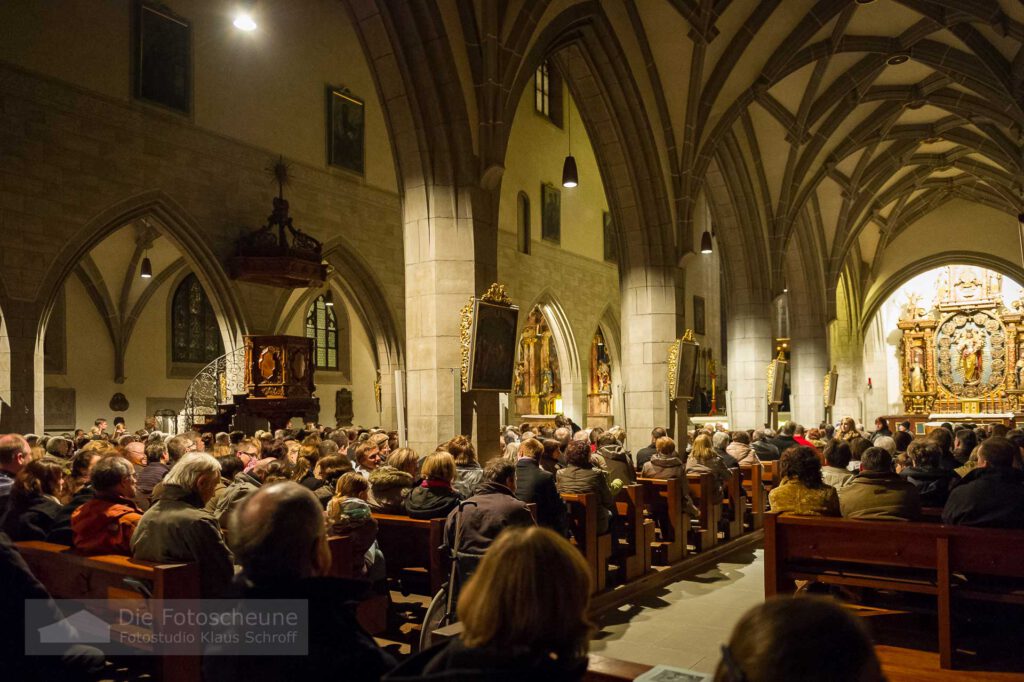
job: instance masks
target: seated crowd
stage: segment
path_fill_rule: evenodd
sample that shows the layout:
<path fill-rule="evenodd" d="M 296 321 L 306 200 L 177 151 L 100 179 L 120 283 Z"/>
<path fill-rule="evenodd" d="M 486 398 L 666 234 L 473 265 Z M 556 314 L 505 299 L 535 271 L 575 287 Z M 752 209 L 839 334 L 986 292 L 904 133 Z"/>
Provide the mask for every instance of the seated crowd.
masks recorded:
<path fill-rule="evenodd" d="M 8 574 L 26 572 L 10 550 L 12 541 L 41 540 L 68 545 L 81 554 L 120 554 L 144 561 L 197 563 L 202 597 L 251 596 L 311 599 L 310 655 L 300 661 L 210 657 L 204 664 L 211 679 L 283 679 L 345 668 L 353 679 L 484 678 L 581 679 L 592 625 L 587 616 L 592 577 L 580 553 L 569 544 L 567 511 L 560 494 L 595 494 L 599 504 L 598 533 L 612 532 L 617 491 L 641 478 L 668 479 L 710 473 L 714 502 L 721 502 L 732 469 L 777 461 L 778 483 L 767 497 L 773 512 L 875 520 L 915 520 L 925 508 L 940 509 L 944 523 L 1024 529 L 1024 432 L 996 426 L 938 429 L 916 439 L 903 424 L 894 435 L 880 418 L 870 436 L 850 418 L 809 430 L 789 421 L 777 431 L 699 428 L 681 448 L 662 427 L 652 430 L 650 444 L 633 455 L 626 448 L 623 428 L 583 430 L 560 416 L 554 426 L 506 426 L 499 435 L 503 455 L 481 465 L 471 440 L 458 435 L 424 456 L 398 445 L 397 435 L 379 430 L 310 427 L 276 432 L 165 435 L 153 429 L 107 435 L 102 419 L 91 432 L 68 436 L 0 435 L 0 548 Z M 362 629 L 351 608 L 353 588 L 328 576 L 327 537 L 349 535 L 354 548 L 352 574 L 386 594 L 386 559 L 377 543 L 379 514 L 446 520 L 445 542 L 448 549 L 482 558 L 457 601 L 463 635 L 398 664 Z M 877 680 L 879 666 L 859 624 L 834 606 L 808 598 L 765 603 L 739 622 L 715 679 L 739 679 L 765 662 L 763 647 L 750 647 L 747 630 L 784 648 L 790 638 L 815 637 L 814 622 L 831 623 L 849 645 L 842 665 Z M 802 672 L 770 679 L 813 679 L 814 663 L 775 655 L 772 664 Z M 699 513 L 684 484 L 685 508 L 694 519 Z M 559 581 L 535 580 L 537 575 L 554 571 Z M 456 516 L 462 527 L 456 542 Z"/>

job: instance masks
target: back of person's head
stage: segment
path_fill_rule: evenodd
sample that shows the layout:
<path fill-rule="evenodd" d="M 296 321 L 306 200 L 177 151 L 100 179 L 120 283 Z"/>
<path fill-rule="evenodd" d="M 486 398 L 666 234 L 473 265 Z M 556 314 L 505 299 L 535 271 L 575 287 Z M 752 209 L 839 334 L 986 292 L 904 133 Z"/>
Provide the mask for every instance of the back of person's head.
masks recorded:
<path fill-rule="evenodd" d="M 197 491 L 200 479 L 211 474 L 220 475 L 220 464 L 215 458 L 206 453 L 191 452 L 185 455 L 173 466 L 164 479 L 164 485 L 176 485 L 191 491 Z"/>
<path fill-rule="evenodd" d="M 935 442 L 926 440 L 915 440 L 907 447 L 907 452 L 914 467 L 939 467 L 942 456 L 942 450 Z"/>
<path fill-rule="evenodd" d="M 731 435 L 731 441 L 734 442 L 749 445 L 751 441 L 750 435 L 746 431 L 738 430 Z"/>
<path fill-rule="evenodd" d="M 861 457 L 861 471 L 877 473 L 891 473 L 893 469 L 893 462 L 892 453 L 881 447 L 871 447 L 864 452 Z"/>
<path fill-rule="evenodd" d="M 591 454 L 589 444 L 585 441 L 573 440 L 566 448 L 565 454 L 566 464 L 576 466 L 582 468 L 592 468 L 591 459 Z"/>
<path fill-rule="evenodd" d="M 455 461 L 452 455 L 447 452 L 436 452 L 427 456 L 423 463 L 421 472 L 424 479 L 445 481 L 450 483 L 455 480 L 457 474 Z"/>
<path fill-rule="evenodd" d="M 796 434 L 797 428 L 797 424 L 792 421 L 787 421 L 781 426 L 780 430 L 780 434 L 788 436 L 792 436 Z"/>
<path fill-rule="evenodd" d="M 399 470 L 415 476 L 419 473 L 419 464 L 417 452 L 410 448 L 400 448 L 391 452 L 386 461 L 387 465 Z"/>
<path fill-rule="evenodd" d="M 766 439 L 766 433 L 762 430 L 754 430 L 751 435 L 751 443 L 755 443 Z"/>
<path fill-rule="evenodd" d="M 662 438 L 667 436 L 667 430 L 662 427 L 655 427 L 651 432 L 652 443 L 656 443 L 658 439 Z"/>
<path fill-rule="evenodd" d="M 460 595 L 458 603 L 458 617 L 462 625 L 461 641 L 468 647 L 504 650 L 515 648 L 526 649 L 541 656 L 552 653 L 569 659 L 585 656 L 594 627 L 588 615 L 592 579 L 589 569 L 581 553 L 565 539 L 549 529 L 532 526 L 506 528 L 494 541 Z M 558 575 L 560 580 L 538 580 L 537 575 Z"/>
<path fill-rule="evenodd" d="M 779 463 L 780 476 L 784 479 L 796 479 L 808 487 L 814 488 L 822 486 L 821 463 L 819 457 L 813 448 L 805 446 L 795 446 L 787 449 L 782 453 Z"/>
<path fill-rule="evenodd" d="M 171 464 L 175 463 L 182 459 L 187 454 L 195 449 L 195 442 L 190 436 L 182 434 L 173 437 L 167 441 L 166 448 Z"/>
<path fill-rule="evenodd" d="M 238 430 L 234 430 L 229 433 L 229 441 L 231 445 L 236 445 L 242 441 L 245 437 L 244 431 Z"/>
<path fill-rule="evenodd" d="M 690 455 L 693 459 L 700 463 L 705 463 L 716 456 L 712 442 L 711 437 L 703 432 L 694 439 L 691 450 Z"/>
<path fill-rule="evenodd" d="M 230 516 L 228 521 L 230 543 L 236 562 L 242 566 L 247 577 L 256 584 L 278 583 L 326 574 L 330 566 L 330 555 L 327 549 L 323 509 L 313 493 L 295 482 L 283 481 L 262 487 L 244 499 Z"/>
<path fill-rule="evenodd" d="M 63 478 L 63 462 L 54 458 L 44 457 L 44 458 L 30 461 L 20 470 L 16 476 L 11 489 L 11 495 L 15 497 L 29 497 L 35 495 L 44 495 L 57 496 L 61 490 Z"/>
<path fill-rule="evenodd" d="M 539 439 L 533 439 L 528 439 L 519 444 L 517 452 L 517 457 L 527 458 L 535 460 L 539 460 L 545 451 L 546 443 L 550 442 L 554 443 L 556 450 L 558 446 L 558 442 L 550 438 L 542 443 Z"/>
<path fill-rule="evenodd" d="M 996 469 L 1008 469 L 1013 467 L 1020 455 L 1018 450 L 1014 445 L 1004 438 L 990 437 L 980 444 L 978 452 L 978 459 L 979 465 Z"/>
<path fill-rule="evenodd" d="M 124 479 L 134 474 L 134 468 L 128 460 L 120 456 L 108 456 L 100 459 L 92 468 L 90 474 L 90 480 L 96 493 L 109 493 L 118 487 Z"/>
<path fill-rule="evenodd" d="M 990 436 L 993 437 L 1006 438 L 1008 433 L 1010 429 L 1004 424 L 998 423 L 990 425 Z"/>
<path fill-rule="evenodd" d="M 547 439 L 542 442 L 543 448 L 542 458 L 551 461 L 558 460 L 562 454 L 562 444 L 556 439 Z"/>
<path fill-rule="evenodd" d="M 862 622 L 831 600 L 817 597 L 773 597 L 747 612 L 734 628 L 715 673 L 714 682 L 880 682 L 884 680 L 872 643 Z"/>
<path fill-rule="evenodd" d="M 834 439 L 827 442 L 824 448 L 823 455 L 827 464 L 830 466 L 843 469 L 847 468 L 852 458 L 852 454 L 849 444 L 844 441 Z"/>
<path fill-rule="evenodd" d="M 457 435 L 446 443 L 446 450 L 454 459 L 457 466 L 471 465 L 477 462 L 476 453 L 471 441 L 465 435 Z"/>
<path fill-rule="evenodd" d="M 712 444 L 715 449 L 723 449 L 730 443 L 731 439 L 729 433 L 722 431 L 717 431 L 712 437 Z"/>
<path fill-rule="evenodd" d="M 69 439 L 57 436 L 52 438 L 47 442 L 46 449 L 47 454 L 60 459 L 66 459 L 70 456 L 73 445 Z"/>
<path fill-rule="evenodd" d="M 336 442 L 330 439 L 322 440 L 315 446 L 318 454 L 318 458 L 338 454 L 339 448 Z"/>
<path fill-rule="evenodd" d="M 335 494 L 342 497 L 357 497 L 362 493 L 368 491 L 370 486 L 368 480 L 360 474 L 355 472 L 347 472 L 338 478 L 335 488 Z"/>
<path fill-rule="evenodd" d="M 671 457 L 676 455 L 676 446 L 675 442 L 671 437 L 663 436 L 658 438 L 655 444 L 655 448 L 659 455 L 666 457 Z"/>
<path fill-rule="evenodd" d="M 954 438 L 950 431 L 944 428 L 937 428 L 930 432 L 926 437 L 927 440 L 937 443 L 944 453 L 951 453 L 953 449 L 953 444 Z M 976 444 L 976 440 L 973 433 L 965 429 L 964 431 L 970 434 L 970 447 L 965 449 L 968 455 Z"/>
<path fill-rule="evenodd" d="M 514 463 L 502 458 L 494 458 L 487 462 L 483 469 L 483 475 L 484 479 L 490 482 L 508 486 L 510 480 L 514 482 L 516 467 Z"/>
<path fill-rule="evenodd" d="M 603 435 L 605 431 L 600 427 L 595 427 L 589 431 L 589 440 L 592 445 L 598 444 L 599 438 Z"/>
<path fill-rule="evenodd" d="M 75 452 L 71 459 L 70 470 L 71 477 L 75 479 L 83 479 L 87 477 L 94 462 L 103 455 L 106 451 L 99 451 L 92 449 L 83 449 Z"/>
<path fill-rule="evenodd" d="M 619 445 L 619 442 L 615 435 L 610 432 L 606 432 L 601 434 L 597 441 L 598 447 L 602 447 L 613 446 Z"/>
<path fill-rule="evenodd" d="M 858 436 L 850 439 L 848 442 L 850 446 L 852 458 L 854 460 L 859 461 L 862 455 L 867 449 L 871 447 L 871 443 L 866 439 Z"/>
<path fill-rule="evenodd" d="M 876 448 L 880 448 L 886 450 L 891 455 L 895 455 L 897 451 L 896 442 L 892 437 L 886 436 L 881 436 L 874 439 L 873 446 Z"/>
<path fill-rule="evenodd" d="M 162 442 L 155 442 L 146 445 L 145 452 L 147 464 L 153 464 L 161 462 L 167 452 L 166 447 Z"/>
<path fill-rule="evenodd" d="M 910 433 L 906 431 L 897 431 L 892 437 L 895 443 L 896 449 L 897 452 L 902 453 L 906 452 L 910 444 L 914 439 Z"/>
<path fill-rule="evenodd" d="M 554 439 L 558 441 L 562 450 L 565 448 L 572 438 L 572 432 L 570 427 L 559 427 L 554 434 Z"/>
<path fill-rule="evenodd" d="M 344 473 L 352 471 L 352 467 L 347 457 L 342 455 L 335 455 L 319 458 L 317 465 L 319 469 L 319 478 L 327 483 L 335 480 Z"/>
<path fill-rule="evenodd" d="M 228 480 L 232 480 L 238 473 L 242 472 L 244 466 L 240 459 L 236 456 L 232 454 L 228 454 L 216 458 L 221 467 L 221 477 Z"/>

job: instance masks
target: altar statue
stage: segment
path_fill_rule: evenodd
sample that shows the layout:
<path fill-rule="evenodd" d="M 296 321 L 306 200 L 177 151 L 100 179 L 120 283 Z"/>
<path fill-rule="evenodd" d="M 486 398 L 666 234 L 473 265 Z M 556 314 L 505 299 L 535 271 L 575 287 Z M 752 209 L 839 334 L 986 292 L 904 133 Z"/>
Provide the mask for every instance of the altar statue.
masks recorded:
<path fill-rule="evenodd" d="M 980 382 L 983 368 L 983 341 L 973 327 L 965 327 L 956 332 L 952 340 L 957 350 L 957 363 L 966 385 L 973 385 Z"/>
<path fill-rule="evenodd" d="M 1015 387 L 1018 391 L 1024 388 L 1024 358 L 1017 360 L 1015 367 Z"/>
<path fill-rule="evenodd" d="M 911 392 L 922 393 L 926 391 L 924 376 L 924 371 L 919 361 L 915 361 L 912 367 L 910 375 Z"/>

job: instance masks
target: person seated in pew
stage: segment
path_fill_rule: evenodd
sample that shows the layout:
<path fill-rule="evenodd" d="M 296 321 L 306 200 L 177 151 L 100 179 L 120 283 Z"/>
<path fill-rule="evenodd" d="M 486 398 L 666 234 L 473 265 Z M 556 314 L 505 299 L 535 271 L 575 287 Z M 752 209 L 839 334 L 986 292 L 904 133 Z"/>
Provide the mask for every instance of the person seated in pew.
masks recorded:
<path fill-rule="evenodd" d="M 343 474 L 354 470 L 347 455 L 338 454 L 320 458 L 314 468 L 314 476 L 323 483 L 313 491 L 315 495 L 320 501 L 324 509 L 334 494 L 338 480 Z"/>
<path fill-rule="evenodd" d="M 751 443 L 751 447 L 760 461 L 777 461 L 781 454 L 776 446 L 768 440 L 767 434 L 762 430 L 755 430 L 750 434 Z"/>
<path fill-rule="evenodd" d="M 131 540 L 133 558 L 143 561 L 197 563 L 200 575 L 200 597 L 215 598 L 222 596 L 234 572 L 231 553 L 226 546 L 218 521 L 203 507 L 214 491 L 220 476 L 220 466 L 216 459 L 205 453 L 193 452 L 183 456 L 165 477 L 162 489 L 156 501 L 143 515 Z"/>
<path fill-rule="evenodd" d="M 823 454 L 825 461 L 825 465 L 822 469 L 822 478 L 825 483 L 832 486 L 838 490 L 849 484 L 855 475 L 848 469 L 852 456 L 851 450 L 848 442 L 836 439 L 832 439 L 826 443 Z"/>
<path fill-rule="evenodd" d="M 731 443 L 731 437 L 729 433 L 724 431 L 716 431 L 712 436 L 712 445 L 715 452 L 718 456 L 720 460 L 727 469 L 734 468 L 739 466 L 739 461 L 728 452 L 728 447 Z"/>
<path fill-rule="evenodd" d="M 734 627 L 712 679 L 716 682 L 885 682 L 872 642 L 865 626 L 858 618 L 830 599 L 810 596 L 774 597 L 748 611 Z"/>
<path fill-rule="evenodd" d="M 910 465 L 898 472 L 902 478 L 916 487 L 920 495 L 921 505 L 925 507 L 944 507 L 952 487 L 959 477 L 955 472 L 944 469 L 939 466 L 941 459 L 941 450 L 935 443 L 923 440 L 913 442 L 908 446 L 907 455 L 910 459 Z"/>
<path fill-rule="evenodd" d="M 150 506 L 153 490 L 163 479 L 170 470 L 168 452 L 164 442 L 158 441 L 148 442 L 145 449 L 147 464 L 138 474 L 136 503 L 144 510 Z"/>
<path fill-rule="evenodd" d="M 751 440 L 749 434 L 744 431 L 737 431 L 731 435 L 731 442 L 726 446 L 725 450 L 732 458 L 736 460 L 738 466 L 750 466 L 761 465 L 756 451 L 751 445 Z"/>
<path fill-rule="evenodd" d="M 843 439 L 849 444 L 851 452 L 851 461 L 847 468 L 854 474 L 860 471 L 861 461 L 861 457 L 866 450 L 871 447 L 870 441 L 865 438 L 857 436 L 848 439 Z"/>
<path fill-rule="evenodd" d="M 951 490 L 942 515 L 943 523 L 959 525 L 998 528 L 1024 528 L 1024 471 L 1014 467 L 1018 452 L 1016 447 L 1006 439 L 991 436 L 977 447 L 977 466 L 972 470 Z"/>
<path fill-rule="evenodd" d="M 921 515 L 920 494 L 915 486 L 901 478 L 893 469 L 892 454 L 882 447 L 871 447 L 862 455 L 860 472 L 849 484 L 838 491 L 842 517 L 869 520 L 918 520 Z M 879 437 L 877 441 L 883 440 L 890 437 Z"/>
<path fill-rule="evenodd" d="M 386 579 L 386 569 L 383 555 L 376 543 L 378 525 L 366 500 L 370 485 L 363 476 L 355 472 L 348 472 L 338 479 L 335 495 L 328 504 L 326 514 L 326 525 L 329 536 L 348 535 L 352 538 L 353 572 L 355 576 L 368 578 L 373 584 Z"/>
<path fill-rule="evenodd" d="M 421 472 L 422 479 L 404 500 L 404 510 L 411 518 L 420 519 L 445 518 L 456 507 L 463 498 L 453 486 L 457 473 L 455 459 L 447 452 L 435 452 L 424 459 Z"/>
<path fill-rule="evenodd" d="M 482 680 L 505 682 L 524 680 L 573 682 L 583 679 L 587 669 L 589 641 L 595 628 L 588 615 L 592 580 L 589 568 L 581 553 L 557 533 L 540 526 L 506 529 L 486 553 L 477 570 L 462 589 L 457 609 L 462 631 L 459 636 L 423 651 L 408 659 L 383 679 L 389 682 L 408 682 L 414 680 Z M 559 576 L 550 580 L 537 579 L 544 575 Z M 589 444 L 581 443 L 589 451 Z"/>
<path fill-rule="evenodd" d="M 669 437 L 665 436 L 658 439 L 656 444 L 657 452 L 644 466 L 641 474 L 643 478 L 664 479 L 685 479 L 686 454 L 682 452 L 682 459 L 677 451 L 675 441 Z M 699 509 L 695 506 L 689 489 L 689 485 L 685 483 L 681 486 L 685 511 L 691 518 L 696 519 L 700 516 Z M 659 500 L 661 507 L 665 504 Z"/>
<path fill-rule="evenodd" d="M 446 449 L 454 458 L 456 466 L 456 478 L 452 486 L 466 499 L 474 494 L 483 481 L 483 470 L 477 458 L 476 453 L 471 441 L 466 436 L 460 435 L 451 439 L 446 445 Z"/>
<path fill-rule="evenodd" d="M 0 529 L 8 535 L 12 541 L 46 540 L 54 525 L 62 506 L 59 498 L 64 492 L 65 478 L 61 461 L 51 457 L 45 457 L 41 459 L 29 461 L 18 473 L 12 486 L 6 513 L 0 525 Z"/>
<path fill-rule="evenodd" d="M 614 496 L 604 471 L 594 466 L 591 455 L 589 442 L 582 440 L 572 440 L 566 448 L 566 467 L 556 473 L 556 486 L 559 494 L 584 494 L 593 493 L 597 495 L 599 503 L 597 529 L 598 535 L 609 532 L 610 522 L 615 512 Z"/>
<path fill-rule="evenodd" d="M 714 479 L 712 504 L 721 504 L 724 497 L 724 487 L 731 474 L 713 448 L 711 437 L 705 434 L 695 437 L 690 454 L 685 463 L 687 474 L 695 474 L 710 473 Z"/>
<path fill-rule="evenodd" d="M 229 517 L 229 538 L 242 569 L 232 582 L 230 595 L 246 600 L 280 599 L 305 601 L 308 605 L 307 654 L 303 656 L 244 656 L 220 655 L 219 645 L 210 645 L 203 659 L 204 680 L 266 682 L 285 680 L 305 681 L 339 679 L 361 682 L 375 682 L 396 664 L 394 659 L 377 644 L 358 622 L 354 606 L 365 594 L 365 582 L 328 577 L 331 561 L 322 509 L 314 494 L 295 482 L 282 481 L 263 486 L 240 504 Z"/>
<path fill-rule="evenodd" d="M 651 432 L 651 439 L 649 445 L 639 450 L 636 456 L 636 466 L 637 470 L 641 470 L 646 462 L 652 458 L 657 452 L 656 443 L 658 439 L 667 436 L 667 430 L 661 427 L 655 427 Z"/>
<path fill-rule="evenodd" d="M 769 494 L 770 509 L 774 512 L 816 516 L 840 516 L 839 499 L 835 488 L 823 482 L 821 470 L 821 462 L 815 449 L 797 445 L 786 450 L 779 461 L 780 484 L 771 490 Z"/>
<path fill-rule="evenodd" d="M 226 527 L 228 513 L 244 499 L 265 484 L 289 479 L 291 467 L 286 461 L 271 459 L 262 462 L 248 471 L 238 471 L 233 477 L 229 485 L 221 491 L 220 495 L 211 498 L 204 507 L 209 512 L 221 523 L 222 527 Z M 222 458 L 217 458 L 220 464 Z"/>
<path fill-rule="evenodd" d="M 604 467 L 608 474 L 610 480 L 621 480 L 623 485 L 629 485 L 636 482 L 636 471 L 627 451 L 623 447 L 615 433 L 609 431 L 600 436 L 597 443 L 598 447 L 597 454 L 604 458 Z"/>
<path fill-rule="evenodd" d="M 90 481 L 92 468 L 101 458 L 120 455 L 117 449 L 99 441 L 92 441 L 101 447 L 79 450 L 71 460 L 71 477 L 65 476 L 64 494 L 60 500 L 64 503 L 54 519 L 46 540 L 56 544 L 71 545 L 73 541 L 71 522 L 72 513 L 93 498 L 95 493 Z"/>
<path fill-rule="evenodd" d="M 72 513 L 71 524 L 73 535 L 73 546 L 80 552 L 86 554 L 108 554 L 131 555 L 131 539 L 142 515 L 142 511 L 133 501 L 137 493 L 135 469 L 129 461 L 119 456 L 109 456 L 101 459 L 92 469 L 90 476 L 91 485 L 95 493 L 94 497 Z"/>
<path fill-rule="evenodd" d="M 542 440 L 543 450 L 539 460 L 540 468 L 554 476 L 558 470 L 563 467 L 563 449 L 560 441 L 552 438 Z"/>
<path fill-rule="evenodd" d="M 370 438 L 357 446 L 355 453 L 355 472 L 368 479 L 370 474 L 382 463 L 382 459 L 381 450 L 377 440 Z"/>
<path fill-rule="evenodd" d="M 543 469 L 541 465 L 541 460 L 549 442 L 558 447 L 558 441 L 551 439 L 546 440 L 543 445 L 536 439 L 528 439 L 519 445 L 518 458 L 515 464 L 515 486 L 514 491 L 516 498 L 524 502 L 536 504 L 537 524 L 547 527 L 564 536 L 568 535 L 568 523 L 565 505 L 558 492 L 554 474 Z"/>
<path fill-rule="evenodd" d="M 370 473 L 369 481 L 370 485 L 366 500 L 372 511 L 389 514 L 404 514 L 404 501 L 413 488 L 419 473 L 418 457 L 415 451 L 409 448 L 399 448 L 390 454 L 386 462 Z"/>
<path fill-rule="evenodd" d="M 206 504 L 207 511 L 214 512 L 219 501 L 223 496 L 234 479 L 236 475 L 244 470 L 244 465 L 238 457 L 230 453 L 223 455 L 214 455 L 221 466 L 221 477 L 213 496 Z"/>
<path fill-rule="evenodd" d="M 460 554 L 482 556 L 505 529 L 514 526 L 530 526 L 536 524 L 526 503 L 515 497 L 516 483 L 516 465 L 501 458 L 494 458 L 483 468 L 483 480 L 477 489 L 477 493 L 466 500 L 467 504 L 450 512 L 445 523 L 445 548 L 452 548 L 455 544 L 457 525 L 461 514 L 461 540 L 455 550 Z M 536 442 L 535 438 L 527 442 Z"/>

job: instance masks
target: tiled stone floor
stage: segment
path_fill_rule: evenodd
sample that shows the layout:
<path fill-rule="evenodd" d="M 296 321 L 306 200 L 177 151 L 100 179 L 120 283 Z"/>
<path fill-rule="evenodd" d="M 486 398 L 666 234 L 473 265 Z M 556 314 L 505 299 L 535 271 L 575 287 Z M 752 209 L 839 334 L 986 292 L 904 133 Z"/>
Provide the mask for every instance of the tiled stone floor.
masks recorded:
<path fill-rule="evenodd" d="M 764 600 L 763 549 L 742 550 L 726 556 L 716 565 L 682 579 L 636 601 L 605 613 L 598 622 L 600 629 L 591 644 L 590 651 L 606 656 L 653 665 L 660 663 L 712 673 L 718 662 L 720 646 L 726 642 L 734 625 L 746 611 Z"/>

